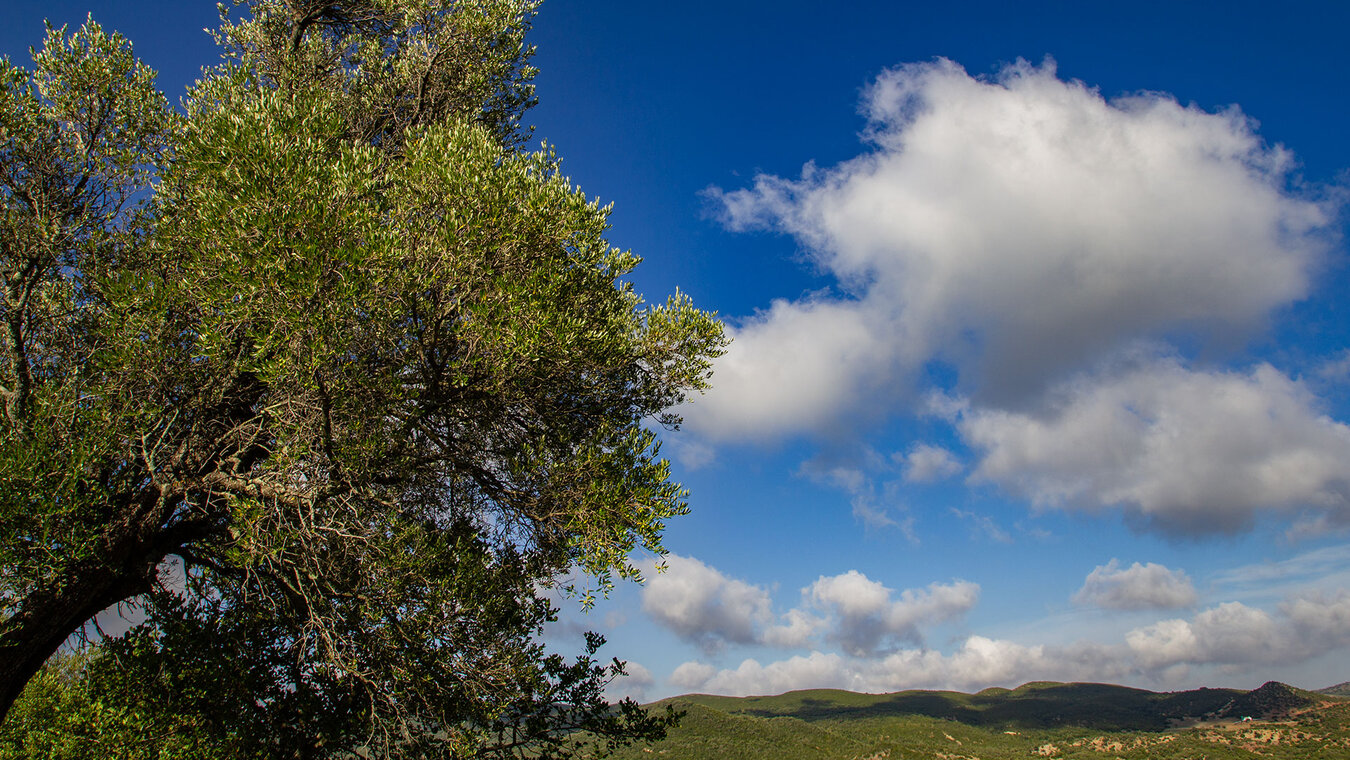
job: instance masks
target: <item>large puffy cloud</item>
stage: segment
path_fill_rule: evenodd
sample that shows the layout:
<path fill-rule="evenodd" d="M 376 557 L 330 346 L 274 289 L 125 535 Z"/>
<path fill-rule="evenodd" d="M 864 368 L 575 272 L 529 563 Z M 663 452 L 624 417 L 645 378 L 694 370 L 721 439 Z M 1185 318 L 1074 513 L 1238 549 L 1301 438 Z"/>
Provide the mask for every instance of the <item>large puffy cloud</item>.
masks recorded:
<path fill-rule="evenodd" d="M 1148 671 L 1183 665 L 1209 664 L 1236 665 L 1299 662 L 1350 645 L 1350 592 L 1342 591 L 1334 594 L 1308 594 L 1291 597 L 1281 604 L 1275 614 L 1237 602 L 1228 602 L 1203 611 L 1190 620 L 1167 620 L 1134 630 L 1126 635 L 1126 643 L 1136 667 Z"/>
<path fill-rule="evenodd" d="M 816 299 L 798 302 L 777 299 L 767 311 L 738 326 L 728 324 L 727 333 L 732 341 L 728 351 L 715 363 L 715 388 L 682 409 L 687 427 L 714 438 L 772 438 L 804 430 L 839 429 L 842 398 L 860 400 L 875 392 L 879 371 L 892 352 L 871 316 L 854 304 Z"/>
<path fill-rule="evenodd" d="M 1163 609 L 1187 607 L 1197 602 L 1197 594 L 1189 578 L 1184 572 L 1170 569 L 1157 563 L 1141 564 L 1137 562 L 1124 569 L 1115 558 L 1106 564 L 1096 567 L 1087 577 L 1083 586 L 1072 598 L 1075 603 L 1119 610 Z"/>
<path fill-rule="evenodd" d="M 775 616 L 768 590 L 725 575 L 694 558 L 669 555 L 665 572 L 651 577 L 643 591 L 643 608 L 651 617 L 684 640 L 697 645 L 712 655 L 729 644 L 760 645 L 789 649 L 806 647 L 823 635 L 855 655 L 871 655 L 901 641 L 920 643 L 922 628 L 958 617 L 971 609 L 979 598 L 979 585 L 959 580 L 948 584 L 932 583 L 925 589 L 906 589 L 898 593 L 854 570 L 835 576 L 821 576 L 802 591 L 803 606 Z"/>
<path fill-rule="evenodd" d="M 1203 612 L 1190 621 L 1180 620 L 1166 620 L 1129 632 L 1126 637 L 1127 644 L 1142 668 L 1155 669 L 1181 664 L 1253 662 L 1268 662 L 1288 648 L 1280 643 L 1280 630 L 1271 616 L 1263 610 L 1249 607 L 1238 602 L 1229 602 Z"/>
<path fill-rule="evenodd" d="M 1303 386 L 1266 364 L 1246 373 L 1193 371 L 1170 359 L 1152 359 L 1125 370 L 1081 376 L 1059 387 L 1045 410 L 1029 413 L 976 408 L 959 413 L 958 429 L 969 444 L 983 454 L 972 478 L 992 482 L 1039 505 L 1095 510 L 1110 506 L 1123 506 L 1139 525 L 1174 534 L 1232 533 L 1249 527 L 1263 508 L 1320 515 L 1339 525 L 1350 520 L 1350 427 L 1319 413 L 1316 401 Z"/>
<path fill-rule="evenodd" d="M 797 181 L 761 175 L 750 189 L 713 191 L 731 228 L 767 227 L 789 232 L 805 244 L 821 268 L 838 280 L 840 292 L 777 303 L 736 327 L 734 344 L 716 367 L 716 388 L 686 412 L 690 427 L 712 438 L 760 438 L 825 429 L 862 416 L 909 385 L 916 370 L 933 359 L 951 363 L 979 402 L 1014 408 L 1036 397 L 1047 384 L 1139 338 L 1189 334 L 1232 340 L 1261 325 L 1271 309 L 1303 296 L 1331 219 L 1326 209 L 1287 191 L 1291 158 L 1282 148 L 1266 146 L 1236 107 L 1212 114 L 1151 92 L 1109 101 L 1082 83 L 1060 81 L 1052 65 L 1012 64 L 993 80 L 974 79 L 953 62 L 901 66 L 882 75 L 865 97 L 873 151 L 831 169 L 808 167 Z"/>
<path fill-rule="evenodd" d="M 672 554 L 666 558 L 666 572 L 654 574 L 647 582 L 642 595 L 643 610 L 682 638 L 709 651 L 715 651 L 726 643 L 750 644 L 759 640 L 760 629 L 772 619 L 770 596 L 766 589 L 730 578 L 696 559 Z"/>
<path fill-rule="evenodd" d="M 952 619 L 970 610 L 978 599 L 980 587 L 976 584 L 959 580 L 949 584 L 934 583 L 924 590 L 906 589 L 893 599 L 893 590 L 855 570 L 840 575 L 821 577 L 802 593 L 810 605 L 835 617 L 830 636 L 850 654 L 860 656 L 871 654 L 895 641 L 921 642 L 920 627 Z"/>
<path fill-rule="evenodd" d="M 1281 614 L 1290 621 L 1294 638 L 1309 655 L 1332 650 L 1350 643 L 1350 593 L 1343 591 L 1336 593 L 1318 593 L 1301 595 L 1285 601 L 1280 607 Z"/>
<path fill-rule="evenodd" d="M 776 623 L 770 595 L 766 588 L 732 578 L 694 558 L 671 554 L 666 558 L 666 570 L 649 578 L 642 594 L 643 609 L 655 620 L 684 640 L 699 646 L 709 653 L 718 651 L 728 644 L 762 644 L 787 648 L 805 646 L 824 621 L 800 610 L 790 610 Z"/>
<path fill-rule="evenodd" d="M 767 646 L 790 649 L 807 646 L 826 622 L 818 617 L 800 609 L 791 609 L 781 617 L 782 622 L 776 625 L 764 627 L 760 641 Z"/>
<path fill-rule="evenodd" d="M 1032 680 L 1089 681 L 1117 682 L 1142 677 L 1166 688 L 1179 687 L 1193 667 L 1218 667 L 1227 672 L 1253 671 L 1258 684 L 1271 665 L 1301 662 L 1350 646 L 1350 591 L 1336 594 L 1297 596 L 1285 601 L 1274 614 L 1232 601 L 1204 610 L 1190 619 L 1165 620 L 1126 633 L 1123 644 L 1081 641 L 1065 645 L 1032 645 L 975 635 L 967 638 L 951 653 L 925 648 L 902 649 L 877 657 L 853 657 L 817 651 L 765 664 L 747 658 L 738 667 L 721 669 L 698 661 L 682 664 L 671 677 L 672 684 L 686 689 L 731 695 L 772 694 L 804 688 L 837 688 L 876 693 L 912 689 L 953 689 L 972 692 L 989 686 L 1014 686 Z"/>

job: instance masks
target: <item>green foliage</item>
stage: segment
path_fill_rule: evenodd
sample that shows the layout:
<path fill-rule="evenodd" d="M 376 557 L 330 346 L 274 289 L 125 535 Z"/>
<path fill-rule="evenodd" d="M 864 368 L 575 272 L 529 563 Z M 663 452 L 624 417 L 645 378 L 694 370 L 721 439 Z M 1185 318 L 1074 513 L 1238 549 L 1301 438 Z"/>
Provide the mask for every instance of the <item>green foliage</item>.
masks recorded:
<path fill-rule="evenodd" d="M 123 693 L 127 676 L 104 651 L 59 654 L 31 681 L 20 700 L 16 702 L 0 734 L 0 758 L 49 758 L 53 760 L 81 760 L 92 757 L 204 760 L 239 756 L 210 741 L 200 725 L 187 715 L 171 723 L 161 720 L 161 712 L 149 709 Z M 173 693 L 169 701 L 202 697 L 207 682 L 195 683 L 185 678 L 175 685 L 185 688 L 183 694 Z"/>
<path fill-rule="evenodd" d="M 115 267 L 135 240 L 144 188 L 166 145 L 166 131 L 173 120 L 163 96 L 154 89 L 154 73 L 135 60 L 124 38 L 107 34 L 91 20 L 71 36 L 51 28 L 30 74 L 6 59 L 0 62 L 0 152 L 4 205 L 0 212 L 0 280 L 3 285 L 3 355 L 0 359 L 0 395 L 4 403 L 3 435 L 0 439 L 0 537 L 0 599 L 13 599 L 24 579 L 60 575 L 60 555 L 87 556 L 94 541 L 92 506 L 81 495 L 100 486 L 88 478 L 95 463 L 113 443 L 105 432 L 109 418 L 90 397 L 88 381 L 79 371 L 90 355 L 90 281 Z"/>
<path fill-rule="evenodd" d="M 214 625 L 202 626 L 200 614 L 175 596 L 152 606 L 155 621 L 92 650 L 55 657 L 31 683 L 0 730 L 0 758 L 212 758 L 309 758 L 384 755 L 402 758 L 441 757 L 601 757 L 634 740 L 651 741 L 661 738 L 676 716 L 673 710 L 650 711 L 630 702 L 607 706 L 600 691 L 621 670 L 621 664 L 602 665 L 592 657 L 604 640 L 591 635 L 584 655 L 570 662 L 521 637 L 488 652 L 463 652 L 459 665 L 472 665 L 483 682 L 534 673 L 533 693 L 496 703 L 488 718 L 465 703 L 476 699 L 500 700 L 501 693 L 456 683 L 449 688 L 435 679 L 446 666 L 423 650 L 425 672 L 403 674 L 425 692 L 438 692 L 437 703 L 457 711 L 458 722 L 433 721 L 427 711 L 405 723 L 382 722 L 366 691 L 341 688 L 344 674 L 331 667 L 321 674 L 295 674 L 302 666 L 282 640 L 290 634 L 279 621 L 256 615 L 246 620 L 239 610 L 215 609 Z M 243 648 L 248 657 L 220 657 L 224 647 Z"/>
<path fill-rule="evenodd" d="M 89 23 L 71 36 L 52 31 L 31 73 L 3 64 L 3 344 L 0 363 L 0 684 L 9 683 L 1 707 L 35 678 L 4 725 L 7 746 L 126 757 L 569 756 L 659 734 L 671 718 L 604 704 L 600 690 L 622 667 L 595 663 L 597 640 L 572 663 L 544 651 L 536 636 L 554 613 L 540 593 L 578 567 L 591 579 L 582 596 L 638 574 L 632 553 L 661 554 L 664 522 L 687 509 L 649 424 L 678 425 L 670 409 L 703 386 L 723 340 L 720 324 L 680 295 L 648 307 L 623 279 L 640 260 L 606 243 L 607 212 L 570 185 L 551 150 L 522 152 L 521 111 L 533 101 L 524 35 L 534 4 L 501 0 L 256 0 L 218 32 L 227 58 L 189 93 L 182 116 L 171 113 L 125 42 Z M 64 638 L 109 604 L 138 599 L 146 619 L 123 638 L 38 669 Z M 173 584 L 161 577 L 169 557 L 181 566 Z"/>
<path fill-rule="evenodd" d="M 850 758 L 867 756 L 870 743 L 849 738 L 823 726 L 788 717 L 760 718 L 722 712 L 694 703 L 680 702 L 680 706 L 686 713 L 669 741 L 653 745 L 651 753 L 643 752 L 641 747 L 632 748 L 621 757 L 651 757 L 665 751 L 667 757 L 716 758 L 727 760 L 756 760 L 760 758 L 792 758 L 796 760 L 826 760 L 837 757 Z"/>

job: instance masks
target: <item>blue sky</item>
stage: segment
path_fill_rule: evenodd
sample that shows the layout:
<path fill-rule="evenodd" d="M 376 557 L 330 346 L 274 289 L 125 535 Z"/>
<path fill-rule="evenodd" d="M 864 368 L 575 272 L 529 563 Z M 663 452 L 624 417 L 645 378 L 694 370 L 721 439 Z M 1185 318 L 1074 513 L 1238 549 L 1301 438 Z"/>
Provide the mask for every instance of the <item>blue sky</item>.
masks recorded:
<path fill-rule="evenodd" d="M 679 288 L 728 321 L 736 337 L 707 394 L 685 409 L 685 429 L 664 438 L 693 512 L 668 526 L 669 571 L 622 588 L 586 615 L 570 604 L 550 636 L 565 650 L 581 629 L 601 630 L 634 674 L 614 690 L 647 699 L 694 690 L 746 695 L 822 686 L 870 691 L 1011 686 L 1034 679 L 1110 681 L 1157 689 L 1258 685 L 1272 678 L 1313 689 L 1350 679 L 1350 329 L 1344 232 L 1350 54 L 1342 38 L 1350 14 L 1341 3 L 913 3 L 693 2 L 677 6 L 548 0 L 535 21 L 539 104 L 531 118 L 578 186 L 613 206 L 611 241 L 646 258 L 633 280 L 654 301 Z M 217 55 L 200 29 L 215 24 L 213 4 L 86 2 L 10 4 L 0 48 L 17 58 L 40 36 L 42 18 L 77 24 L 86 12 L 130 37 L 173 98 Z"/>

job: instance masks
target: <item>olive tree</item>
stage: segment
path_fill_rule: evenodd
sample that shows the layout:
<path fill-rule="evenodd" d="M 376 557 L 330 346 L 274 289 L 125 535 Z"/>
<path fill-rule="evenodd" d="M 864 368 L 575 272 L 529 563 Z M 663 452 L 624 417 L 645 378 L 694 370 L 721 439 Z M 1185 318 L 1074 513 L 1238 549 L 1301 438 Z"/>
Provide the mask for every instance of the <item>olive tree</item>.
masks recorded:
<path fill-rule="evenodd" d="M 213 756 L 554 756 L 660 730 L 661 720 L 604 705 L 600 688 L 621 666 L 595 663 L 596 638 L 575 662 L 546 654 L 537 634 L 554 613 L 545 594 L 574 573 L 584 594 L 638 575 L 632 553 L 661 554 L 664 521 L 687 510 L 652 428 L 679 424 L 671 410 L 704 384 L 723 340 L 720 324 L 680 294 L 648 306 L 624 279 L 639 260 L 605 241 L 608 211 L 570 185 L 551 150 L 527 152 L 522 114 L 534 101 L 525 35 L 535 4 L 515 0 L 255 0 L 221 12 L 223 57 L 172 110 L 126 41 L 89 22 L 72 34 L 51 29 L 30 70 L 0 63 L 0 582 L 0 710 L 8 711 L 30 680 L 84 693 L 85 729 L 151 749 L 171 735 Z M 42 665 L 101 610 L 129 601 L 145 622 L 72 662 Z"/>

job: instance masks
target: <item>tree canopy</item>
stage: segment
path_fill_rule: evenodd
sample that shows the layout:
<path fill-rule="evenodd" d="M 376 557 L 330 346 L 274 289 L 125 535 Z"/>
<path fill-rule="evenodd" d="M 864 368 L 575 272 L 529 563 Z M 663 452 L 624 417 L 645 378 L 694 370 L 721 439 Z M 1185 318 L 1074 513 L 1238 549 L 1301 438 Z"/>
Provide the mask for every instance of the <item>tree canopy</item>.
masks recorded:
<path fill-rule="evenodd" d="M 93 751 L 147 757 L 506 756 L 552 757 L 659 730 L 663 722 L 628 704 L 611 710 L 600 691 L 621 665 L 595 662 L 596 637 L 573 662 L 545 652 L 538 633 L 554 613 L 545 593 L 571 572 L 591 578 L 580 594 L 638 575 L 632 553 L 661 554 L 664 521 L 687 510 L 652 428 L 679 424 L 671 409 L 705 385 L 723 339 L 720 324 L 681 295 L 647 306 L 624 279 L 639 259 L 605 241 L 608 211 L 570 185 L 551 150 L 527 151 L 523 114 L 534 100 L 525 34 L 536 4 L 517 0 L 253 0 L 223 11 L 217 38 L 225 55 L 173 110 L 127 42 L 90 21 L 72 34 L 51 29 L 31 69 L 0 62 L 0 578 L 0 709 L 9 712 L 0 750 L 83 757 Z M 51 656 L 102 609 L 132 601 L 144 622 L 84 653 Z"/>

